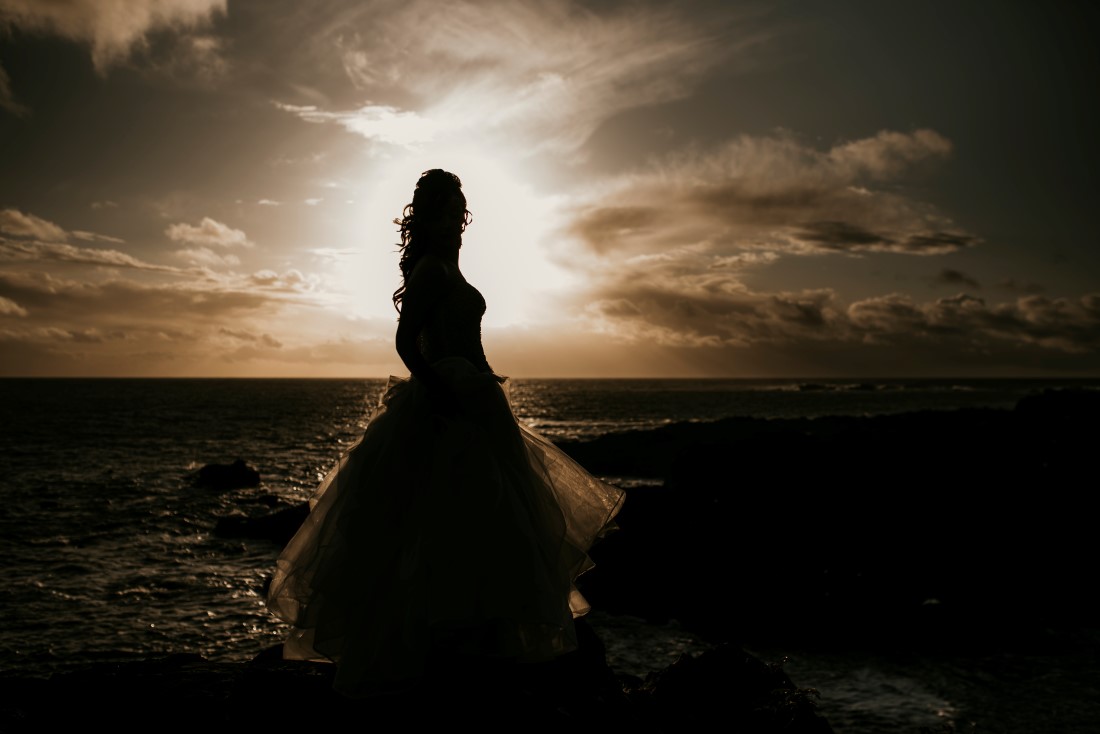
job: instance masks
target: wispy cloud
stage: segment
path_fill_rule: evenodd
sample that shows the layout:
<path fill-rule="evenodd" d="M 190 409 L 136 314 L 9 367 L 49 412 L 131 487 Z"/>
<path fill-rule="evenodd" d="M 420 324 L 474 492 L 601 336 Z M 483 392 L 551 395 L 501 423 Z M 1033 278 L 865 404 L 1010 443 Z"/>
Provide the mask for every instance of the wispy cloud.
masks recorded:
<path fill-rule="evenodd" d="M 255 246 L 242 230 L 236 229 L 209 217 L 204 217 L 198 225 L 192 225 L 184 223 L 171 224 L 164 232 L 173 241 L 195 245 L 206 246 L 232 247 L 237 246 L 249 248 Z"/>
<path fill-rule="evenodd" d="M 24 213 L 16 209 L 8 208 L 0 210 L 0 233 L 21 237 L 26 237 L 55 242 L 62 242 L 68 238 L 65 230 L 53 223 L 28 213 Z"/>
<path fill-rule="evenodd" d="M 212 268 L 238 266 L 241 260 L 233 254 L 220 254 L 206 247 L 196 247 L 178 250 L 173 253 L 176 257 L 196 266 Z"/>
<path fill-rule="evenodd" d="M 252 285 L 259 286 L 273 291 L 299 293 L 307 293 L 318 289 L 321 284 L 320 278 L 315 275 L 306 275 L 296 269 L 292 269 L 279 273 L 269 269 L 265 269 L 254 273 L 248 277 L 248 282 Z"/>
<path fill-rule="evenodd" d="M 883 252 L 922 255 L 942 254 L 978 244 L 978 237 L 956 226 L 948 217 L 931 206 L 905 196 L 896 184 L 909 167 L 944 157 L 951 151 L 950 143 L 933 131 L 919 130 L 909 134 L 884 132 L 870 138 L 848 142 L 821 151 L 786 133 L 765 137 L 742 136 L 715 150 L 689 150 L 669 157 L 591 192 L 578 205 L 569 232 L 580 238 L 590 252 L 603 256 L 657 252 L 690 245 L 701 247 L 718 259 L 749 250 L 788 254 Z M 870 188 L 881 181 L 893 184 L 888 188 Z"/>
<path fill-rule="evenodd" d="M 45 261 L 55 261 L 118 268 L 174 273 L 184 272 L 177 268 L 147 262 L 117 250 L 80 247 L 63 243 L 28 241 L 17 241 L 0 238 L 0 261 L 20 261 L 24 262 Z"/>
<path fill-rule="evenodd" d="M 847 314 L 864 340 L 881 343 L 924 341 L 929 342 L 949 341 L 968 345 L 970 350 L 997 344 L 1038 346 L 1046 350 L 1068 353 L 1088 353 L 1100 349 L 1100 292 L 1076 298 L 1048 298 L 1040 296 L 1026 296 L 1009 303 L 987 304 L 984 299 L 962 294 L 928 303 L 916 303 L 908 295 L 896 294 L 855 302 L 848 308 Z"/>
<path fill-rule="evenodd" d="M 0 315 L 5 316 L 12 316 L 23 317 L 27 316 L 27 311 L 16 303 L 16 302 L 6 297 L 0 296 Z"/>
<path fill-rule="evenodd" d="M 832 290 L 768 293 L 752 291 L 730 277 L 682 279 L 676 286 L 651 282 L 623 289 L 591 304 L 585 312 L 592 326 L 614 340 L 677 347 L 710 348 L 787 347 L 796 350 L 815 344 L 859 346 L 924 346 L 930 355 L 1030 348 L 1071 355 L 1100 350 L 1100 294 L 1054 299 L 1030 296 L 1006 303 L 988 304 L 982 299 L 966 294 L 919 303 L 906 294 L 894 294 L 858 300 L 846 306 Z"/>
<path fill-rule="evenodd" d="M 101 72 L 106 71 L 110 66 L 126 59 L 134 48 L 145 43 L 149 34 L 156 31 L 191 31 L 206 25 L 214 18 L 226 12 L 227 0 L 67 0 L 63 2 L 43 2 L 39 0 L 5 0 L 0 6 L 0 22 L 18 27 L 31 32 L 50 33 L 73 41 L 89 44 L 95 67 Z M 196 51 L 205 52 L 200 46 Z"/>
<path fill-rule="evenodd" d="M 162 325 L 179 324 L 179 314 L 187 314 L 190 321 L 256 310 L 273 303 L 272 298 L 258 290 L 233 289 L 206 282 L 187 281 L 147 284 L 116 277 L 102 282 L 93 282 L 58 277 L 43 273 L 17 273 L 0 271 L 0 293 L 17 301 L 49 324 L 64 323 L 83 327 L 125 324 L 157 324 Z"/>
<path fill-rule="evenodd" d="M 228 329 L 223 327 L 219 329 L 219 333 L 237 340 L 250 343 L 257 343 L 272 348 L 277 349 L 282 348 L 283 344 L 267 333 L 258 334 L 243 330 Z"/>
<path fill-rule="evenodd" d="M 118 238 L 88 231 L 78 230 L 74 230 L 70 233 L 73 238 L 85 241 L 103 241 L 118 244 L 125 244 L 125 240 Z"/>
<path fill-rule="evenodd" d="M 943 268 L 935 278 L 936 283 L 951 285 L 958 285 L 967 286 L 974 289 L 980 289 L 981 286 L 977 279 L 958 270 L 947 268 Z"/>
<path fill-rule="evenodd" d="M 355 109 L 327 110 L 314 105 L 280 104 L 281 108 L 312 122 L 334 122 L 365 138 L 408 147 L 430 140 L 479 138 L 488 135 L 513 139 L 530 151 L 575 152 L 601 122 L 624 110 L 678 99 L 692 90 L 707 70 L 732 63 L 744 48 L 761 40 L 747 32 L 722 35 L 732 19 L 715 16 L 710 24 L 690 20 L 673 7 L 632 4 L 595 9 L 578 3 L 556 0 L 535 4 L 524 3 L 415 0 L 374 6 L 347 13 L 313 41 L 339 53 L 345 71 L 369 101 Z"/>
<path fill-rule="evenodd" d="M 302 119 L 313 123 L 336 122 L 350 132 L 384 143 L 407 147 L 432 140 L 442 127 L 439 122 L 426 119 L 411 111 L 403 111 L 388 106 L 367 104 L 356 110 L 343 112 L 322 111 L 315 106 L 300 106 L 276 103 L 278 108 L 296 115 Z"/>

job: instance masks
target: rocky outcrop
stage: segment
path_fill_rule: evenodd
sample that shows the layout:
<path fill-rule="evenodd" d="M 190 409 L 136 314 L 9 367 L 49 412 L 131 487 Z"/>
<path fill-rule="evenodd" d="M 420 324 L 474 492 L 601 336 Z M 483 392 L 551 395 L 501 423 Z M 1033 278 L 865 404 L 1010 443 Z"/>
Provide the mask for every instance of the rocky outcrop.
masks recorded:
<path fill-rule="evenodd" d="M 1094 521 L 1087 502 L 1099 432 L 1100 392 L 1053 391 L 1026 398 L 1013 410 L 961 410 L 884 416 L 764 421 L 737 419 L 614 436 L 564 448 L 592 471 L 625 474 L 658 471 L 662 483 L 628 490 L 617 531 L 591 549 L 597 566 L 577 583 L 595 608 L 661 621 L 674 617 L 687 628 L 713 642 L 769 639 L 784 644 L 867 644 L 876 648 L 946 646 L 956 649 L 1044 646 L 1064 631 L 1091 625 L 1100 615 L 1100 602 L 1081 579 L 1091 576 L 1095 549 Z"/>
<path fill-rule="evenodd" d="M 101 663 L 42 679 L 0 678 L 0 731 L 17 732 L 105 729 L 116 732 L 177 731 L 322 731 L 367 729 L 420 731 L 466 729 L 483 732 L 634 732 L 638 734 L 710 730 L 766 734 L 832 734 L 829 725 L 815 710 L 811 691 L 796 688 L 782 670 L 728 645 L 687 657 L 642 681 L 622 681 L 608 668 L 598 638 L 581 623 L 581 648 L 549 663 L 492 668 L 461 661 L 444 661 L 420 684 L 404 691 L 358 700 L 342 698 L 331 689 L 333 669 L 329 664 L 282 661 L 275 647 L 247 663 L 214 663 L 192 654 L 124 664 Z"/>
<path fill-rule="evenodd" d="M 221 537 L 249 538 L 267 540 L 282 547 L 287 543 L 309 514 L 309 502 L 301 502 L 293 505 L 274 509 L 270 512 L 254 516 L 242 515 L 231 515 L 219 518 L 215 523 L 214 533 Z"/>
<path fill-rule="evenodd" d="M 222 491 L 234 489 L 256 487 L 261 484 L 261 478 L 259 472 L 246 464 L 243 459 L 239 458 L 229 464 L 222 464 L 216 463 L 206 464 L 193 474 L 193 480 L 196 486 Z"/>

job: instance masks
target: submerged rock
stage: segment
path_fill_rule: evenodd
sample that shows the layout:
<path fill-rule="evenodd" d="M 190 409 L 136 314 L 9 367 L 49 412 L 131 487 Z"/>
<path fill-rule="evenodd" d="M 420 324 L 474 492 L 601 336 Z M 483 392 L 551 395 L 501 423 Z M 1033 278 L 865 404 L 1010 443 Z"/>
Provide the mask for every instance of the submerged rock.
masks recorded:
<path fill-rule="evenodd" d="M 255 487 L 260 485 L 261 481 L 259 472 L 246 464 L 243 459 L 238 458 L 230 464 L 211 463 L 203 466 L 193 476 L 196 485 L 221 491 L 233 489 Z"/>

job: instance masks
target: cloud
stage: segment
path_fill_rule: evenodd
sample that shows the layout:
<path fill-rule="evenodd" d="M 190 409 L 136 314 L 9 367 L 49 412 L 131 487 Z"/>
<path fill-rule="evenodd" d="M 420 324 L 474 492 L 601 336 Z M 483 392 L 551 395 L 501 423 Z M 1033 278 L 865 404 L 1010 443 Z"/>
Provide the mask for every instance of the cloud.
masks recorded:
<path fill-rule="evenodd" d="M 109 341 L 121 340 L 127 338 L 126 333 L 118 330 L 106 333 L 97 328 L 77 329 L 65 329 L 54 327 L 43 327 L 35 330 L 34 334 L 44 340 L 49 341 L 71 342 L 87 344 L 99 344 Z"/>
<path fill-rule="evenodd" d="M 124 61 L 135 47 L 144 45 L 150 33 L 159 31 L 186 32 L 208 25 L 216 16 L 226 14 L 227 0 L 67 0 L 63 2 L 42 2 L 38 0 L 4 0 L 0 5 L 0 23 L 9 24 L 30 32 L 50 33 L 73 41 L 89 44 L 96 69 L 104 73 L 111 65 Z"/>
<path fill-rule="evenodd" d="M 269 206 L 276 207 L 282 204 L 278 201 L 268 199 L 260 199 L 256 204 L 263 206 Z"/>
<path fill-rule="evenodd" d="M 20 241 L 14 241 L 0 238 L 0 262 L 7 261 L 32 262 L 39 261 L 56 261 L 99 266 L 171 273 L 180 273 L 184 272 L 177 268 L 149 263 L 117 250 L 80 247 L 67 244 Z"/>
<path fill-rule="evenodd" d="M 104 241 L 119 244 L 125 244 L 125 240 L 118 238 L 91 232 L 80 230 L 74 230 L 70 233 L 74 238 L 85 241 Z"/>
<path fill-rule="evenodd" d="M 773 293 L 760 293 L 749 290 L 730 273 L 713 271 L 705 275 L 687 275 L 676 278 L 657 278 L 640 276 L 632 283 L 623 282 L 587 307 L 585 314 L 590 327 L 615 339 L 636 343 L 645 342 L 674 347 L 743 347 L 762 344 L 789 344 L 798 342 L 845 338 L 847 326 L 833 292 L 825 290 Z"/>
<path fill-rule="evenodd" d="M 745 47 L 762 40 L 747 31 L 723 34 L 724 27 L 736 21 L 727 11 L 701 22 L 672 7 L 639 4 L 607 5 L 597 10 L 564 0 L 536 3 L 414 0 L 350 10 L 310 40 L 316 48 L 339 54 L 343 70 L 369 102 L 351 109 L 323 109 L 319 106 L 279 103 L 281 108 L 311 122 L 330 122 L 377 142 L 410 147 L 429 141 L 466 141 L 487 136 L 511 138 L 530 152 L 575 153 L 601 123 L 624 110 L 680 99 L 694 89 L 707 69 L 730 66 Z"/>
<path fill-rule="evenodd" d="M 204 217 L 198 226 L 182 223 L 171 224 L 164 233 L 173 241 L 204 246 L 210 245 L 224 247 L 230 247 L 237 246 L 250 247 L 254 246 L 243 231 L 231 227 L 208 217 Z"/>
<path fill-rule="evenodd" d="M 218 332 L 237 340 L 258 344 L 275 349 L 283 348 L 283 344 L 269 334 L 265 333 L 257 335 L 247 331 L 222 328 Z"/>
<path fill-rule="evenodd" d="M 27 316 L 27 311 L 16 303 L 16 302 L 6 297 L 0 296 L 0 315 L 5 316 L 14 316 L 23 317 Z"/>
<path fill-rule="evenodd" d="M 945 355 L 1025 352 L 1068 354 L 1096 354 L 1100 348 L 1100 292 L 1075 298 L 1022 297 L 1014 302 L 992 304 L 966 293 L 922 303 L 900 293 L 862 299 L 845 306 L 831 289 L 768 293 L 751 291 L 730 274 L 718 272 L 705 276 L 685 276 L 675 280 L 651 278 L 620 284 L 618 289 L 591 303 L 583 313 L 589 327 L 614 341 L 682 348 L 731 348 L 738 350 L 781 347 L 796 353 L 817 345 L 857 353 L 864 346 L 923 349 L 928 364 L 939 364 Z"/>
<path fill-rule="evenodd" d="M 883 130 L 873 137 L 854 141 L 836 146 L 828 152 L 828 157 L 841 169 L 848 169 L 849 175 L 856 176 L 866 174 L 876 179 L 892 178 L 918 162 L 932 158 L 945 158 L 951 154 L 953 146 L 949 140 L 933 130 L 920 129 L 910 133 Z"/>
<path fill-rule="evenodd" d="M 254 273 L 248 279 L 250 284 L 275 291 L 302 293 L 316 290 L 320 284 L 320 279 L 314 275 L 306 275 L 295 269 L 288 270 L 280 274 L 268 268 Z"/>
<path fill-rule="evenodd" d="M 195 280 L 155 284 L 145 284 L 118 278 L 96 283 L 62 278 L 43 273 L 19 273 L 0 271 L 0 295 L 18 302 L 39 319 L 38 324 L 63 325 L 68 329 L 100 328 L 105 330 L 117 328 L 178 329 L 182 322 L 191 327 L 207 322 L 263 311 L 272 312 L 282 307 L 283 301 L 260 291 Z"/>
<path fill-rule="evenodd" d="M 68 233 L 60 226 L 29 213 L 25 213 L 12 208 L 0 210 L 0 233 L 12 236 L 31 239 L 53 243 L 62 243 L 70 237 L 84 241 L 102 241 L 120 244 L 125 243 L 122 239 L 84 230 L 74 230 Z"/>
<path fill-rule="evenodd" d="M 943 268 L 935 279 L 937 283 L 952 285 L 964 285 L 976 289 L 981 289 L 980 283 L 974 278 L 960 271 L 947 268 Z"/>
<path fill-rule="evenodd" d="M 116 202 L 109 200 L 99 200 L 91 203 L 90 207 L 94 210 L 105 209 L 111 209 L 116 208 L 119 206 Z"/>
<path fill-rule="evenodd" d="M 750 251 L 805 255 L 837 253 L 886 252 L 915 255 L 943 254 L 979 244 L 980 238 L 960 228 L 933 207 L 905 196 L 897 184 L 911 165 L 943 157 L 950 151 L 950 144 L 934 131 L 918 130 L 911 133 L 881 132 L 870 138 L 842 143 L 822 152 L 785 132 L 763 137 L 740 136 L 713 150 L 684 150 L 579 195 L 566 234 L 579 239 L 587 252 L 609 259 L 691 246 L 710 251 L 717 260 Z M 879 183 L 891 184 L 888 188 L 871 188 Z"/>
<path fill-rule="evenodd" d="M 17 101 L 12 90 L 9 76 L 4 68 L 0 65 L 0 109 L 6 110 L 10 113 L 18 117 L 26 116 L 29 112 L 28 108 Z"/>
<path fill-rule="evenodd" d="M 360 248 L 342 248 L 323 247 L 319 248 L 312 248 L 306 251 L 319 260 L 332 263 L 342 263 L 351 258 L 359 258 L 368 255 L 366 251 Z"/>
<path fill-rule="evenodd" d="M 242 374 L 271 375 L 314 375 L 389 374 L 397 362 L 392 343 L 392 322 L 355 322 L 355 338 L 338 336 L 347 325 L 340 313 L 309 307 L 310 302 L 244 281 L 177 281 L 151 285 L 118 278 L 96 284 L 43 273 L 0 271 L 0 304 L 17 303 L 27 316 L 7 319 L 0 332 L 4 360 L 0 361 L 0 374 L 149 375 Z M 319 342 L 316 335 L 332 335 Z M 295 281 L 294 274 L 280 280 Z"/>
<path fill-rule="evenodd" d="M 0 233 L 21 237 L 26 237 L 55 242 L 67 240 L 66 232 L 60 227 L 50 222 L 31 214 L 25 214 L 13 208 L 0 209 Z"/>
<path fill-rule="evenodd" d="M 440 123 L 420 117 L 416 112 L 404 111 L 389 106 L 368 104 L 356 110 L 345 112 L 331 112 L 319 110 L 316 106 L 299 106 L 276 103 L 278 108 L 296 115 L 302 119 L 313 123 L 336 122 L 350 132 L 381 142 L 404 147 L 413 147 L 417 144 L 432 140 L 441 128 Z"/>
<path fill-rule="evenodd" d="M 221 255 L 206 247 L 179 249 L 172 254 L 195 266 L 212 268 L 219 267 L 236 266 L 240 264 L 240 259 L 232 254 Z"/>
<path fill-rule="evenodd" d="M 896 294 L 857 301 L 846 312 L 862 339 L 877 343 L 950 341 L 974 349 L 1010 345 L 1039 347 L 1044 350 L 1074 354 L 1093 353 L 1100 349 L 1100 292 L 1076 298 L 1049 299 L 1041 296 L 1027 296 L 1010 303 L 990 305 L 980 298 L 964 294 L 921 304 L 904 295 Z"/>

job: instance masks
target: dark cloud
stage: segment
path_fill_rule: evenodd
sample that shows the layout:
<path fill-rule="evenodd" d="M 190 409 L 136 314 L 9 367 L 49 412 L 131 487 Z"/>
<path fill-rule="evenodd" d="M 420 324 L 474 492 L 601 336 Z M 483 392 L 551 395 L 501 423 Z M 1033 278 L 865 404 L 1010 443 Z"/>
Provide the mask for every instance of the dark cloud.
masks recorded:
<path fill-rule="evenodd" d="M 750 251 L 787 255 L 875 252 L 921 255 L 943 254 L 978 244 L 980 238 L 960 229 L 934 207 L 906 195 L 901 183 L 912 165 L 945 157 L 951 152 L 951 143 L 934 131 L 920 130 L 910 133 L 887 131 L 821 151 L 788 134 L 760 137 L 742 136 L 714 150 L 684 153 L 623 178 L 615 188 L 602 188 L 580 207 L 567 231 L 600 257 L 665 252 L 673 248 L 702 248 L 718 258 L 729 258 Z"/>
<path fill-rule="evenodd" d="M 960 271 L 948 268 L 943 268 L 935 278 L 935 282 L 942 284 L 953 285 L 964 285 L 976 289 L 980 289 L 981 287 L 978 281 L 974 278 Z"/>
<path fill-rule="evenodd" d="M 143 45 L 149 33 L 156 31 L 190 31 L 209 22 L 226 11 L 226 0 L 127 0 L 123 3 L 104 0 L 69 0 L 65 2 L 40 2 L 36 0 L 5 0 L 0 7 L 0 22 L 31 32 L 52 34 L 72 41 L 88 44 L 96 68 L 104 72 L 112 65 L 125 60 L 134 47 Z"/>
<path fill-rule="evenodd" d="M 885 249 L 894 244 L 893 240 L 883 235 L 850 223 L 837 221 L 825 221 L 821 222 L 812 222 L 801 225 L 796 236 L 801 240 L 823 249 L 837 251 L 881 248 Z"/>
<path fill-rule="evenodd" d="M 63 242 L 67 237 L 65 230 L 53 223 L 31 214 L 11 208 L 0 209 L 0 233 L 18 237 L 23 237 L 54 242 Z"/>
<path fill-rule="evenodd" d="M 829 336 L 830 327 L 837 319 L 832 293 L 824 291 L 793 294 L 762 294 L 749 292 L 733 279 L 711 278 L 707 280 L 696 280 L 676 290 L 653 283 L 620 283 L 608 299 L 596 300 L 588 307 L 588 314 L 595 320 L 597 330 L 635 342 L 648 341 L 668 346 L 720 347 L 817 339 Z"/>
<path fill-rule="evenodd" d="M 260 291 L 217 290 L 212 288 L 199 288 L 195 284 L 145 285 L 119 279 L 96 283 L 62 279 L 42 273 L 13 273 L 0 271 L 0 295 L 15 301 L 46 323 L 74 323 L 101 327 L 107 324 L 173 324 L 182 319 L 194 320 L 217 319 L 244 313 L 275 309 L 279 306 L 270 296 Z"/>
<path fill-rule="evenodd" d="M 974 245 L 980 241 L 977 237 L 963 233 L 953 233 L 936 231 L 909 234 L 899 240 L 848 222 L 838 221 L 823 221 L 803 224 L 796 232 L 796 239 L 809 244 L 812 251 L 823 250 L 838 252 L 877 251 L 921 255 L 932 255 L 945 254 Z"/>
<path fill-rule="evenodd" d="M 672 347 L 762 349 L 780 349 L 792 354 L 815 351 L 821 343 L 829 343 L 831 351 L 857 353 L 868 347 L 925 350 L 925 361 L 931 365 L 949 363 L 960 354 L 989 355 L 998 359 L 1029 358 L 1041 353 L 1053 355 L 1096 354 L 1100 351 L 1100 294 L 1090 294 L 1076 299 L 1029 296 L 1007 303 L 992 303 L 966 292 L 928 302 L 919 302 L 904 294 L 890 294 L 843 305 L 833 291 L 813 291 L 769 294 L 751 291 L 733 279 L 706 282 L 684 279 L 675 284 L 623 280 L 612 290 L 610 299 L 594 301 L 586 311 L 596 330 L 635 343 L 647 342 Z"/>
<path fill-rule="evenodd" d="M 903 295 L 860 301 L 849 306 L 848 315 L 865 335 L 882 342 L 924 340 L 944 346 L 954 346 L 969 350 L 987 348 L 1036 348 L 1050 352 L 1087 353 L 1100 349 L 1100 294 L 1089 294 L 1076 299 L 1066 298 L 1050 299 L 1039 296 L 1027 296 L 1010 303 L 988 304 L 982 299 L 964 293 L 919 305 Z"/>
<path fill-rule="evenodd" d="M 935 231 L 933 232 L 912 234 L 906 237 L 901 244 L 900 250 L 914 254 L 945 254 L 968 247 L 973 246 L 981 241 L 978 237 L 964 233 Z"/>
<path fill-rule="evenodd" d="M 622 240 L 647 230 L 658 221 L 660 215 L 657 210 L 636 206 L 615 206 L 594 208 L 580 215 L 571 225 L 572 233 L 581 237 L 596 253 L 602 253 L 613 248 Z"/>
<path fill-rule="evenodd" d="M 0 238 L 0 261 L 30 262 L 54 261 L 99 266 L 181 274 L 187 271 L 177 268 L 149 263 L 117 250 L 80 247 L 68 244 L 24 241 L 17 241 Z"/>

